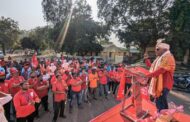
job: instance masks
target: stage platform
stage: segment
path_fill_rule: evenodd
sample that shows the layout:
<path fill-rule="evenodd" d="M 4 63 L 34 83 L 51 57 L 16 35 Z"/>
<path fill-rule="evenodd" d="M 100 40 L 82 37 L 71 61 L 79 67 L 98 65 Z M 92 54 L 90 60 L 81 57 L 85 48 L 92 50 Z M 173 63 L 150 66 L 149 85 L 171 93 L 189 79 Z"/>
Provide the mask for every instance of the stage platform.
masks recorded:
<path fill-rule="evenodd" d="M 125 118 L 120 115 L 121 107 L 122 107 L 122 103 L 120 103 L 109 110 L 103 113 L 90 121 L 91 122 L 131 122 L 130 120 L 126 120 Z M 150 115 L 148 116 L 154 116 L 155 112 L 156 112 L 156 108 L 154 104 L 151 102 L 146 100 L 142 100 L 143 111 L 144 110 L 148 110 Z M 174 117 L 178 122 L 190 122 L 190 116 L 186 114 L 182 113 L 176 113 L 175 112 Z M 127 99 L 125 102 L 125 104 L 126 106 L 131 103 L 131 99 Z M 126 112 L 129 113 L 132 115 L 135 112 L 131 109 L 130 109 Z"/>

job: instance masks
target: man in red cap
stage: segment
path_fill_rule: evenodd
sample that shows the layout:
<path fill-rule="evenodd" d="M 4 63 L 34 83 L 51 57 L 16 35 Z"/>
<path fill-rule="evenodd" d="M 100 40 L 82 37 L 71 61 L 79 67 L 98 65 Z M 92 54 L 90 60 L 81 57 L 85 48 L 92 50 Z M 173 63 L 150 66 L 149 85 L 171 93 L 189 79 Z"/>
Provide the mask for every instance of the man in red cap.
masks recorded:
<path fill-rule="evenodd" d="M 13 100 L 15 109 L 16 110 L 16 114 L 17 122 L 24 122 L 28 121 L 29 122 L 33 122 L 34 118 L 35 107 L 35 103 L 39 103 L 40 101 L 40 100 L 36 93 L 33 89 L 29 89 L 29 83 L 25 81 L 25 82 L 20 83 L 21 90 L 15 95 Z"/>
<path fill-rule="evenodd" d="M 21 75 L 20 77 L 18 72 L 15 68 L 11 68 L 10 70 L 12 77 L 10 80 L 9 85 L 10 92 L 13 97 L 20 89 L 20 86 L 19 86 L 22 81 L 23 83 L 24 79 Z"/>
<path fill-rule="evenodd" d="M 15 68 L 11 68 L 10 70 L 11 74 L 11 79 L 10 79 L 8 84 L 10 84 L 8 86 L 10 93 L 12 96 L 13 98 L 17 92 L 20 91 L 20 83 L 24 81 L 24 79 L 21 75 L 20 77 L 18 72 Z M 15 109 L 13 105 L 13 112 L 15 115 Z"/>

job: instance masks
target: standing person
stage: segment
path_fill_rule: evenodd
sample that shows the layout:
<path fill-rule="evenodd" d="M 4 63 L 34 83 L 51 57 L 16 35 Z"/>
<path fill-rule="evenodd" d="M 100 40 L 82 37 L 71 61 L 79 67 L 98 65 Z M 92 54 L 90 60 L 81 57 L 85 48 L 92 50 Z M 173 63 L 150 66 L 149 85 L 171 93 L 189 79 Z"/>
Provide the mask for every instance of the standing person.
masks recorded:
<path fill-rule="evenodd" d="M 36 93 L 33 89 L 29 89 L 29 83 L 25 81 L 21 83 L 20 84 L 21 90 L 17 93 L 16 94 L 13 99 L 14 105 L 15 106 L 17 122 L 32 122 L 34 121 L 35 109 L 35 104 L 40 102 L 40 100 Z"/>
<path fill-rule="evenodd" d="M 108 90 L 109 88 L 108 93 L 112 93 L 111 92 L 113 93 L 114 85 L 114 72 L 112 68 L 108 73 Z"/>
<path fill-rule="evenodd" d="M 89 81 L 88 80 L 88 75 L 86 71 L 84 70 L 86 69 L 83 69 L 80 75 L 80 77 L 83 82 L 81 86 L 82 91 L 81 92 L 81 101 L 82 101 L 84 97 L 84 102 L 88 102 L 88 97 L 87 99 L 88 95 L 87 97 L 88 89 L 88 85 Z"/>
<path fill-rule="evenodd" d="M 149 89 L 149 94 L 151 94 L 156 100 L 156 106 L 159 112 L 160 111 L 163 109 L 168 109 L 168 105 L 167 98 L 169 91 L 172 89 L 174 81 L 173 78 L 174 73 L 175 69 L 175 60 L 173 56 L 170 52 L 170 47 L 168 44 L 159 42 L 156 46 L 155 51 L 157 57 L 153 63 L 151 65 L 150 71 L 151 73 L 146 76 L 152 79 L 151 80 L 151 81 Z"/>
<path fill-rule="evenodd" d="M 105 70 L 103 69 L 98 72 L 98 73 L 100 85 L 99 86 L 99 95 L 102 96 L 104 92 L 104 94 L 106 99 L 107 99 L 108 92 L 107 79 L 107 72 L 105 68 Z"/>
<path fill-rule="evenodd" d="M 24 81 L 24 78 L 21 76 L 19 76 L 19 72 L 14 68 L 11 68 L 10 70 L 11 74 L 11 78 L 8 83 L 8 85 L 9 91 L 12 96 L 13 98 L 17 92 L 20 91 L 20 83 Z M 13 103 L 11 104 L 13 109 L 13 113 L 15 116 L 15 109 Z M 13 102 L 12 100 L 11 102 Z"/>
<path fill-rule="evenodd" d="M 3 106 L 10 102 L 12 98 L 10 94 L 7 94 L 3 92 L 0 92 L 0 122 L 6 122 L 10 121 L 9 118 L 10 119 L 10 115 L 8 119 L 7 117 L 6 118 L 4 114 L 4 110 Z M 10 112 L 10 109 L 9 110 Z"/>
<path fill-rule="evenodd" d="M 36 73 L 35 72 L 31 72 L 30 77 L 28 80 L 29 86 L 29 87 L 34 89 L 35 86 L 38 81 L 38 78 Z"/>
<path fill-rule="evenodd" d="M 67 98 L 67 96 L 66 92 L 68 89 L 66 82 L 62 80 L 62 76 L 58 73 L 57 75 L 56 73 L 56 82 L 53 84 L 52 89 L 54 96 L 54 113 L 53 122 L 56 122 L 58 117 L 59 116 L 63 118 L 67 118 L 66 117 L 64 114 L 65 106 L 65 102 Z M 59 114 L 60 112 L 60 116 Z"/>
<path fill-rule="evenodd" d="M 122 69 L 121 68 L 117 68 L 117 69 L 115 73 L 115 78 L 114 76 L 115 80 L 114 84 L 116 84 L 114 86 L 113 95 L 116 95 L 117 89 L 120 82 L 121 77 L 122 73 Z"/>
<path fill-rule="evenodd" d="M 20 89 L 20 83 L 24 81 L 24 79 L 21 75 L 20 77 L 18 72 L 15 68 L 11 68 L 10 70 L 12 77 L 10 80 L 9 85 L 10 92 L 13 97 L 14 97 L 15 94 L 19 91 L 20 91 L 21 87 Z"/>
<path fill-rule="evenodd" d="M 25 80 L 28 80 L 30 76 L 31 72 L 31 68 L 29 63 L 25 63 L 24 66 L 21 71 L 21 76 L 23 76 Z"/>
<path fill-rule="evenodd" d="M 78 108 L 82 109 L 80 108 L 82 108 L 81 103 L 81 84 L 84 82 L 79 78 L 77 73 L 73 73 L 73 77 L 70 81 L 71 89 L 71 99 L 69 105 L 70 110 L 69 108 L 70 111 L 68 112 L 72 113 L 73 104 L 73 100 L 76 95 L 77 99 Z"/>
<path fill-rule="evenodd" d="M 35 88 L 34 88 L 37 94 L 41 100 L 42 101 L 38 104 L 36 104 L 36 117 L 39 118 L 39 114 L 38 110 L 41 103 L 43 106 L 45 111 L 48 112 L 49 112 L 48 105 L 48 96 L 49 82 L 45 80 L 43 80 L 42 76 L 40 76 L 35 86 Z"/>
<path fill-rule="evenodd" d="M 93 99 L 97 100 L 96 95 L 97 85 L 98 87 L 98 82 L 99 78 L 95 68 L 93 68 L 92 71 L 93 72 L 89 74 L 90 90 L 91 94 L 93 98 Z"/>

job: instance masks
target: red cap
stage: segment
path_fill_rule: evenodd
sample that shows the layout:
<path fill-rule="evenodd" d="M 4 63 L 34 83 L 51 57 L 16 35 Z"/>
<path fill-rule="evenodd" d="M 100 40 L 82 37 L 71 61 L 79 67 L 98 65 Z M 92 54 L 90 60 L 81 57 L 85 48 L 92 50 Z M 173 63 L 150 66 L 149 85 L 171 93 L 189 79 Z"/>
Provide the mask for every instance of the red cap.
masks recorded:
<path fill-rule="evenodd" d="M 18 73 L 18 72 L 15 68 L 11 68 L 10 71 L 12 74 Z"/>

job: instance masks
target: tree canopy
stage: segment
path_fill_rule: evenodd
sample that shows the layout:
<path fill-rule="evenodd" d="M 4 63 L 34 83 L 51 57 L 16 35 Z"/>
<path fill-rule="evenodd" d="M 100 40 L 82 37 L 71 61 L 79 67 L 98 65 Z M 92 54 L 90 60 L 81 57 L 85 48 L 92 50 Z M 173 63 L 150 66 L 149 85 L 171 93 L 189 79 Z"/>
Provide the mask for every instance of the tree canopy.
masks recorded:
<path fill-rule="evenodd" d="M 43 27 L 37 27 L 34 29 L 30 30 L 29 34 L 27 34 L 29 35 L 24 37 L 20 40 L 22 48 L 26 49 L 27 48 L 36 50 L 40 50 L 38 49 L 43 50 L 47 48 L 47 47 L 51 47 L 52 43 L 52 42 L 49 38 L 49 36 L 50 28 L 47 26 Z"/>
<path fill-rule="evenodd" d="M 175 50 L 174 51 L 176 55 L 176 57 L 180 59 L 181 58 L 185 55 L 185 56 L 189 57 L 190 43 L 190 1 L 186 0 L 175 0 L 174 4 L 173 5 L 170 10 L 169 18 L 170 20 L 170 32 L 168 36 L 168 39 L 172 45 Z M 187 63 L 188 59 L 189 58 L 185 59 L 184 63 Z M 176 43 L 173 43 L 174 42 Z"/>
<path fill-rule="evenodd" d="M 64 24 L 68 21 L 68 16 L 72 6 L 73 8 L 74 6 L 73 11 L 71 18 L 70 24 L 62 49 L 68 53 L 81 52 L 88 53 L 85 51 L 92 52 L 100 52 L 102 49 L 101 45 L 96 41 L 100 38 L 106 37 L 107 31 L 108 30 L 104 28 L 106 27 L 100 23 L 94 21 L 91 16 L 91 7 L 87 4 L 86 0 L 76 0 L 75 3 L 71 3 L 73 2 L 69 0 L 57 0 L 59 1 L 54 0 L 50 1 L 48 0 L 44 0 L 42 1 L 42 5 L 44 12 L 44 14 L 46 21 L 50 22 L 53 24 L 53 28 L 51 32 L 51 37 L 54 41 L 55 42 L 60 41 L 58 37 L 59 37 L 60 34 L 63 34 L 62 29 L 64 28 Z"/>
<path fill-rule="evenodd" d="M 164 33 L 167 31 L 168 27 L 167 28 L 168 23 L 167 18 L 168 10 L 171 5 L 172 0 L 150 0 L 146 1 L 142 0 L 111 0 L 99 0 L 97 1 L 99 10 L 98 14 L 100 18 L 101 18 L 106 22 L 109 27 L 109 29 L 114 31 L 117 35 L 118 36 L 120 41 L 125 43 L 128 46 L 133 42 L 138 45 L 143 49 L 145 49 L 148 44 L 155 43 L 152 41 L 154 41 L 160 37 L 165 37 Z"/>
<path fill-rule="evenodd" d="M 13 47 L 14 44 L 18 37 L 19 32 L 18 23 L 12 19 L 10 18 L 1 17 L 0 20 L 0 43 L 6 46 L 5 47 L 5 48 L 9 48 L 9 49 Z"/>

